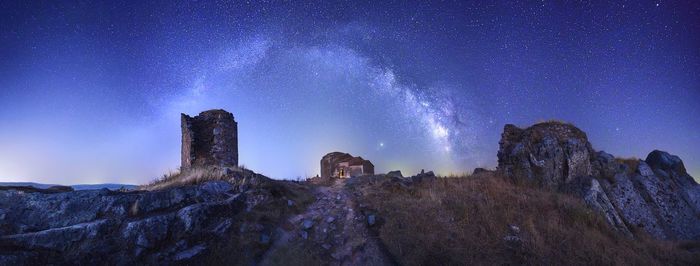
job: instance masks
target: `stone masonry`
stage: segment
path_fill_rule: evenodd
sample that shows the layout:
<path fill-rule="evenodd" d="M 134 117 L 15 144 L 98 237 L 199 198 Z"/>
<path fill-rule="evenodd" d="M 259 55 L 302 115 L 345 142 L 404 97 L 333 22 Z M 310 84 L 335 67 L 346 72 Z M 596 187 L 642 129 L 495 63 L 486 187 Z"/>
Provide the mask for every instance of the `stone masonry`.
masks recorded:
<path fill-rule="evenodd" d="M 198 116 L 191 117 L 185 114 L 181 114 L 182 143 L 181 150 L 181 169 L 188 169 L 194 167 L 209 166 L 213 165 L 218 166 L 238 166 L 238 153 L 237 124 L 232 114 L 224 110 L 218 109 L 201 112 Z"/>

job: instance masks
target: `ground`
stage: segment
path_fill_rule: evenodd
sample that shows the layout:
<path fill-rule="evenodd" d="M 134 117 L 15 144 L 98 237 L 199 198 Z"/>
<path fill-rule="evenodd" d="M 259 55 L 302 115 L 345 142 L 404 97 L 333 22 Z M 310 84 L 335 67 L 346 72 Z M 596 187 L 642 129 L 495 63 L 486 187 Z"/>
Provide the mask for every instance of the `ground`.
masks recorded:
<path fill-rule="evenodd" d="M 390 259 L 382 249 L 379 241 L 369 228 L 373 221 L 361 212 L 355 197 L 346 186 L 347 179 L 337 179 L 332 181 L 331 186 L 318 186 L 313 189 L 316 199 L 304 212 L 289 218 L 273 235 L 273 243 L 261 262 L 261 265 L 272 265 L 289 264 L 289 257 L 290 247 L 308 253 L 306 259 L 310 262 L 322 263 L 332 265 L 387 265 L 392 264 Z"/>
<path fill-rule="evenodd" d="M 221 180 L 221 175 L 206 175 L 218 179 L 188 178 L 179 181 L 171 178 L 156 184 L 164 188 L 151 191 L 114 192 L 108 190 L 27 192 L 14 189 L 0 191 L 0 228 L 5 236 L 0 238 L 0 265 L 70 264 L 149 264 L 196 265 L 508 265 L 516 264 L 555 265 L 696 265 L 700 258 L 700 241 L 658 241 L 637 230 L 633 237 L 618 233 L 607 224 L 603 216 L 588 208 L 582 198 L 516 182 L 487 171 L 470 176 L 443 178 L 426 174 L 407 178 L 381 175 L 336 180 L 312 180 L 305 182 L 274 180 L 254 175 L 228 178 L 229 183 Z"/>

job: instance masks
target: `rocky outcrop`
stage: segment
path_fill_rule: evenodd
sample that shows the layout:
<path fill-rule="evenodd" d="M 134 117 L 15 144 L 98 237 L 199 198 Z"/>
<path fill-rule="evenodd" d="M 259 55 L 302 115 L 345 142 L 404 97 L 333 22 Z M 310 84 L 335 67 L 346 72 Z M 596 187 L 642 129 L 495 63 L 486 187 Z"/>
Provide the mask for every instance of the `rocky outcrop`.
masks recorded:
<path fill-rule="evenodd" d="M 423 170 L 421 170 L 421 172 L 413 176 L 409 177 L 409 179 L 413 182 L 421 182 L 425 180 L 430 180 L 435 179 L 437 178 L 435 174 L 431 171 L 426 172 Z"/>
<path fill-rule="evenodd" d="M 622 233 L 629 235 L 638 228 L 659 239 L 700 239 L 700 187 L 686 171 L 680 158 L 662 151 L 655 150 L 649 154 L 645 160 L 619 160 L 607 153 L 594 151 L 584 132 L 570 124 L 555 122 L 547 122 L 534 125 L 526 129 L 521 129 L 511 125 L 505 125 L 498 154 L 498 171 L 514 180 L 534 183 L 547 188 L 570 193 L 579 196 L 593 209 L 601 213 L 612 226 Z"/>
<path fill-rule="evenodd" d="M 490 175 L 494 174 L 496 171 L 483 168 L 475 168 L 472 173 L 471 176 L 475 176 Z"/>
<path fill-rule="evenodd" d="M 507 175 L 520 177 L 530 181 L 536 182 L 545 187 L 556 189 L 560 189 L 575 177 L 590 175 L 592 170 L 590 160 L 593 151 L 585 133 L 572 125 L 555 122 L 537 124 L 524 130 L 518 128 L 513 125 L 506 125 L 502 137 L 498 154 L 498 168 Z"/>
<path fill-rule="evenodd" d="M 225 240 L 235 217 L 245 209 L 247 194 L 229 183 L 221 181 L 212 181 L 200 185 L 174 188 L 160 191 L 117 192 L 106 190 L 88 190 L 58 193 L 27 192 L 13 189 L 0 191 L 0 265 L 67 264 L 170 264 L 187 261 L 207 252 L 209 245 Z"/>
<path fill-rule="evenodd" d="M 186 169 L 194 167 L 217 166 L 238 166 L 238 153 L 237 124 L 232 114 L 224 110 L 207 110 L 194 117 L 191 117 L 185 114 L 181 114 L 182 145 L 181 148 L 181 168 Z"/>
<path fill-rule="evenodd" d="M 632 234 L 624 221 L 603 189 L 600 184 L 599 181 L 591 176 L 580 176 L 575 178 L 568 184 L 564 190 L 565 191 L 581 197 L 589 207 L 603 215 L 608 223 L 616 230 L 627 236 L 632 236 Z"/>
<path fill-rule="evenodd" d="M 615 182 L 609 185 L 611 194 L 616 191 L 627 190 L 623 195 L 614 195 L 620 198 L 616 200 L 620 212 L 627 218 L 629 224 L 643 228 L 655 237 L 663 239 L 700 239 L 700 211 L 692 199 L 697 199 L 700 194 L 700 187 L 685 171 L 680 161 L 681 168 L 675 169 L 664 169 L 653 163 L 653 154 L 661 154 L 666 157 L 675 157 L 665 152 L 655 151 L 648 156 L 647 161 L 639 161 L 637 169 L 616 175 Z M 655 165 L 655 169 L 650 164 Z"/>
<path fill-rule="evenodd" d="M 386 174 L 387 177 L 402 178 L 403 178 L 403 175 L 401 171 L 399 170 L 393 170 L 395 171 L 391 171 Z"/>

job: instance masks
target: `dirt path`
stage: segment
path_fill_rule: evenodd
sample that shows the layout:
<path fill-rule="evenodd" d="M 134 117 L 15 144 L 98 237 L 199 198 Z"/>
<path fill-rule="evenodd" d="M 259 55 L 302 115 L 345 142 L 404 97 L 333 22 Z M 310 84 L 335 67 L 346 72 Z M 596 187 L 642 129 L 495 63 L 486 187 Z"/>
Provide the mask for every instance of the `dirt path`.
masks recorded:
<path fill-rule="evenodd" d="M 273 237 L 273 244 L 264 257 L 260 264 L 265 265 L 275 264 L 270 261 L 271 255 L 289 245 L 304 245 L 311 248 L 331 265 L 391 265 L 390 261 L 386 255 L 382 252 L 376 239 L 372 237 L 367 227 L 367 218 L 359 212 L 351 194 L 345 187 L 345 180 L 338 180 L 330 187 L 318 187 L 315 192 L 317 200 L 309 206 L 305 212 L 290 218 L 286 226 L 277 229 Z"/>

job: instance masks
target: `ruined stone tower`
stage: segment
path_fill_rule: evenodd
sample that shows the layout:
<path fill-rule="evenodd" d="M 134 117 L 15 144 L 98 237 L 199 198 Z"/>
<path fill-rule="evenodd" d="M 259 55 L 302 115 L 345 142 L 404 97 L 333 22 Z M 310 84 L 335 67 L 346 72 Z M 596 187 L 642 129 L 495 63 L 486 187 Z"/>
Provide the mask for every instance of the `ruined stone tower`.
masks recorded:
<path fill-rule="evenodd" d="M 238 166 L 237 124 L 232 114 L 224 110 L 217 109 L 201 112 L 198 116 L 191 117 L 185 114 L 181 114 L 182 143 L 181 150 L 181 169 L 188 169 L 193 167 L 208 166 L 212 165 L 221 166 Z"/>

